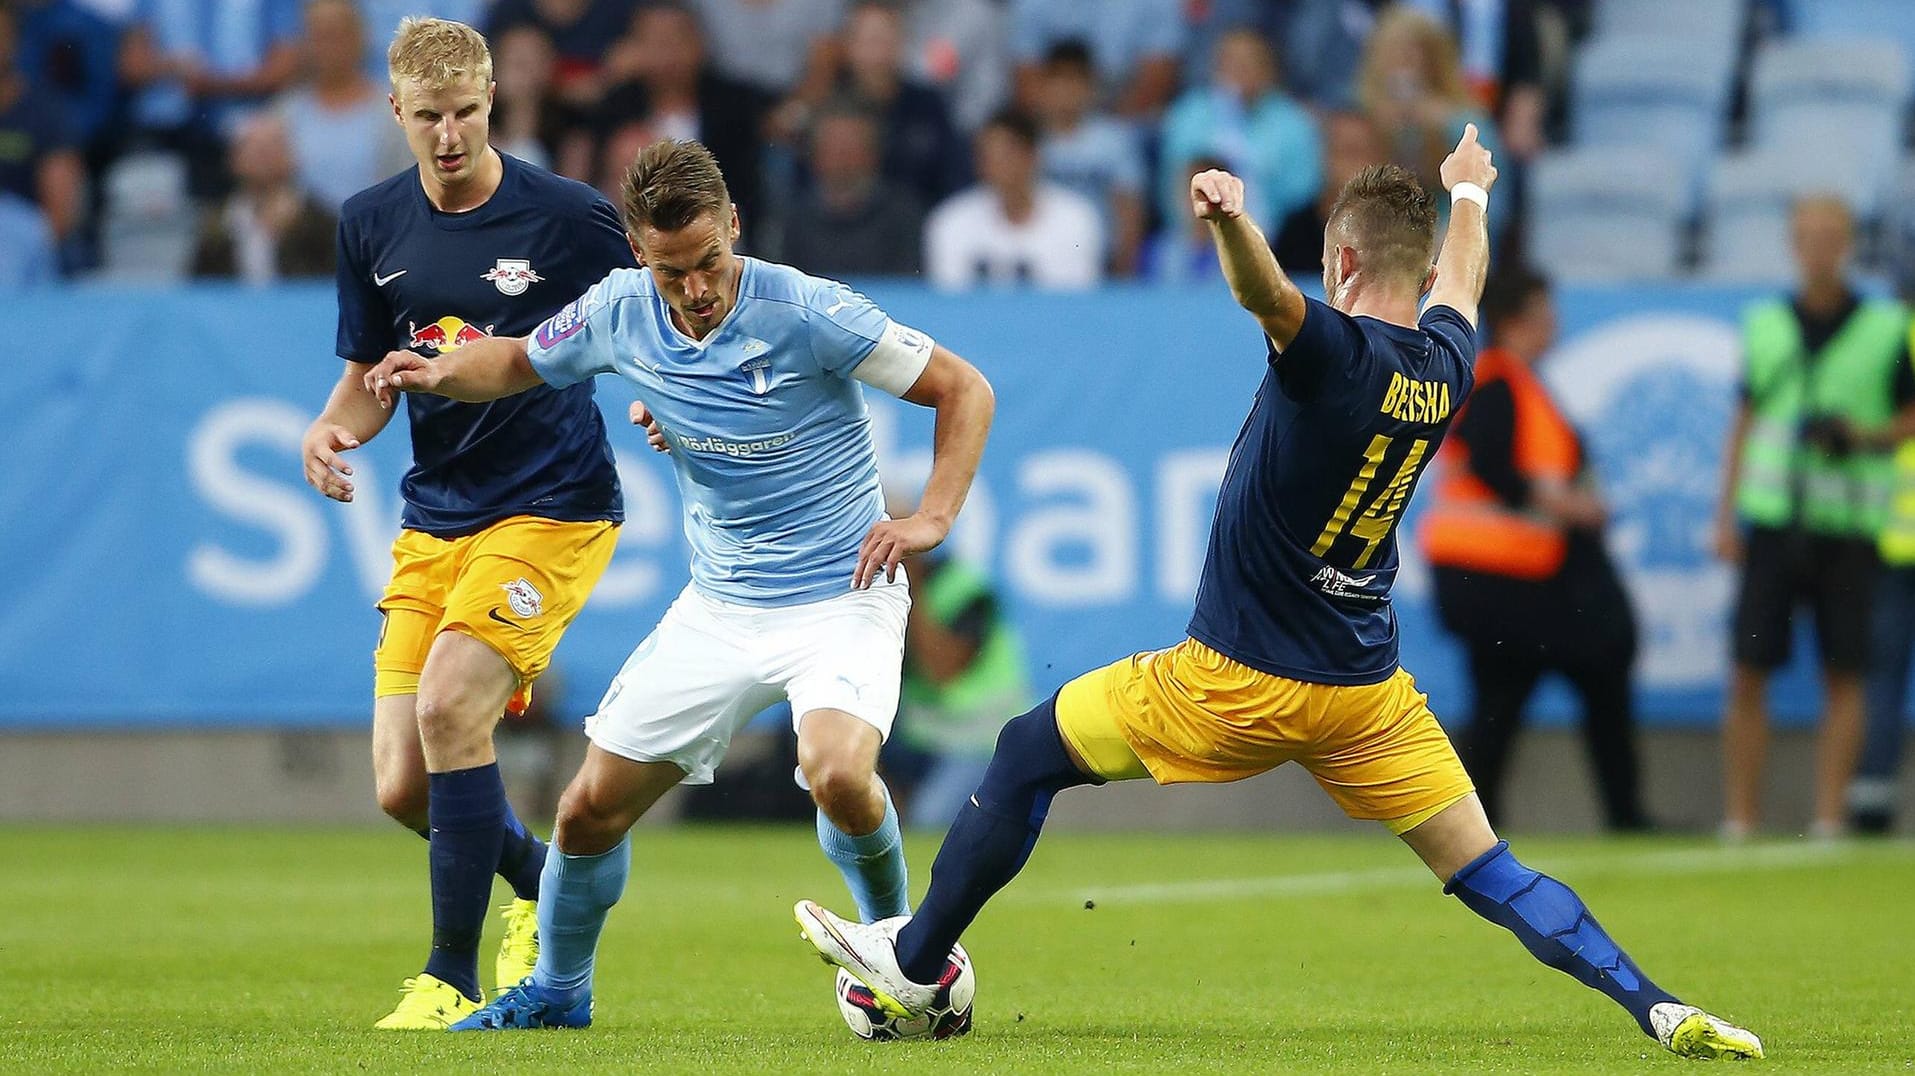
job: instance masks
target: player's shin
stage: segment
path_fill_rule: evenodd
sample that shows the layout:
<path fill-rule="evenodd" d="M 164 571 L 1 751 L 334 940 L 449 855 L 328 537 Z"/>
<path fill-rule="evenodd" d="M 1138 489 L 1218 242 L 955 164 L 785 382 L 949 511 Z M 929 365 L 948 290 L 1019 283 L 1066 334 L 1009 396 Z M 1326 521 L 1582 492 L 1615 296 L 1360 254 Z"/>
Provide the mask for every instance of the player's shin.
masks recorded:
<path fill-rule="evenodd" d="M 473 998 L 480 997 L 477 974 L 478 946 L 491 892 L 492 878 L 500 859 L 507 809 L 504 786 L 496 764 L 429 775 L 428 807 L 431 829 L 429 857 L 433 906 L 433 947 L 425 971 Z"/>
<path fill-rule="evenodd" d="M 1478 915 L 1511 931 L 1538 960 L 1605 994 L 1629 1011 L 1647 1035 L 1657 1035 L 1650 1021 L 1650 1009 L 1658 1003 L 1677 1000 L 1654 984 L 1599 924 L 1575 892 L 1557 880 L 1520 864 L 1503 841 L 1458 871 L 1444 888 Z"/>
<path fill-rule="evenodd" d="M 930 888 L 917 914 L 902 929 L 895 944 L 901 971 L 915 983 L 936 981 L 953 946 L 990 898 L 1016 876 L 1032 852 L 1056 791 L 1094 781 L 1072 763 L 1058 731 L 1054 697 L 1005 725 L 984 778 L 949 830 L 933 864 Z"/>
<path fill-rule="evenodd" d="M 816 823 L 819 843 L 826 856 L 838 867 L 857 905 L 862 921 L 867 922 L 908 914 L 908 876 L 898 815 L 887 788 L 879 781 L 885 804 L 883 820 L 874 832 L 855 836 L 841 832 L 821 808 L 817 813 Z"/>
<path fill-rule="evenodd" d="M 549 850 L 540 884 L 539 919 L 540 949 L 533 981 L 560 1002 L 570 1002 L 590 993 L 597 945 L 608 911 L 622 895 L 630 872 L 631 842 L 628 834 L 608 851 L 594 855 L 570 855 L 555 847 Z"/>

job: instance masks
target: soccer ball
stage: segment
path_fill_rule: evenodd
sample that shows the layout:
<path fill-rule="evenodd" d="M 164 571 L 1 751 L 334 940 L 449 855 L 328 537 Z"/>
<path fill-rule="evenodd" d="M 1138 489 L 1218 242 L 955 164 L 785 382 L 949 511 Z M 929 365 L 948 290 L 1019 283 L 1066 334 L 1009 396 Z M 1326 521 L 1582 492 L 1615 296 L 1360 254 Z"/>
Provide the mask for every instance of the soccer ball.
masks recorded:
<path fill-rule="evenodd" d="M 971 962 L 963 946 L 955 947 L 939 981 L 940 988 L 926 1014 L 914 1017 L 896 1017 L 884 1011 L 875 1001 L 870 989 L 842 968 L 837 971 L 834 991 L 843 1017 L 850 1030 L 860 1038 L 873 1041 L 889 1041 L 926 1038 L 944 1039 L 963 1035 L 971 1031 L 976 978 Z"/>

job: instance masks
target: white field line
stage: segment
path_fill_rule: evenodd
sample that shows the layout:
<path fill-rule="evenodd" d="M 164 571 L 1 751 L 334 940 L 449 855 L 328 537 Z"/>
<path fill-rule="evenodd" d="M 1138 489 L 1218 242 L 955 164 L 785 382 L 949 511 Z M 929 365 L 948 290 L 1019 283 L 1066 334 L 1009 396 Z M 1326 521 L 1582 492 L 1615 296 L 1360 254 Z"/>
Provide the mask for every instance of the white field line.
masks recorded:
<path fill-rule="evenodd" d="M 1241 878 L 1175 881 L 1006 893 L 1004 897 L 1021 905 L 1087 901 L 1139 904 L 1198 903 L 1253 898 L 1275 898 L 1416 889 L 1440 889 L 1434 877 L 1421 865 Z M 1674 875 L 1789 870 L 1865 859 L 1858 847 L 1836 843 L 1797 842 L 1742 846 L 1633 851 L 1621 850 L 1608 854 L 1526 859 L 1525 864 L 1571 882 L 1609 875 Z M 1894 852 L 1897 859 L 1915 853 L 1915 845 L 1899 843 L 1870 845 L 1870 852 Z M 1865 857 L 1880 862 L 1882 855 Z"/>

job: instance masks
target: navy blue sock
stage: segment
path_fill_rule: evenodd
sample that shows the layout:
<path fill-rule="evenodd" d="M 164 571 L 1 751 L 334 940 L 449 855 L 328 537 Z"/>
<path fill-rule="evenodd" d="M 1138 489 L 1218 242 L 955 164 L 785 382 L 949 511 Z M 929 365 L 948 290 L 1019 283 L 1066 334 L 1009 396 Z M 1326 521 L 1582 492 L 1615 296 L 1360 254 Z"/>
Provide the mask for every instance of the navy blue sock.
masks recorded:
<path fill-rule="evenodd" d="M 540 890 L 540 880 L 547 853 L 547 845 L 530 833 L 512 810 L 508 802 L 505 809 L 504 836 L 497 874 L 510 885 L 519 899 L 537 901 Z"/>
<path fill-rule="evenodd" d="M 478 1000 L 478 947 L 489 903 L 493 876 L 500 864 L 509 810 L 499 767 L 495 764 L 429 775 L 430 867 L 434 925 L 432 951 L 424 970 Z"/>
<path fill-rule="evenodd" d="M 497 874 L 509 884 L 519 899 L 537 901 L 539 892 L 539 885 L 548 845 L 527 830 L 507 802 L 506 833 Z M 424 839 L 431 840 L 430 826 L 413 831 Z"/>
<path fill-rule="evenodd" d="M 1053 698 L 1006 724 L 978 790 L 961 808 L 934 861 L 929 891 L 915 916 L 902 929 L 895 944 L 902 971 L 916 983 L 936 982 L 954 945 L 988 900 L 1017 875 L 1033 850 L 1055 792 L 1095 781 L 1071 763 L 1057 727 Z"/>
<path fill-rule="evenodd" d="M 1523 866 L 1509 851 L 1507 841 L 1502 841 L 1459 871 L 1444 888 L 1478 915 L 1511 931 L 1540 962 L 1562 971 L 1612 999 L 1631 1013 L 1646 1034 L 1654 1035 L 1648 1012 L 1655 1004 L 1678 1000 L 1654 984 L 1599 924 L 1575 892 L 1557 880 Z"/>

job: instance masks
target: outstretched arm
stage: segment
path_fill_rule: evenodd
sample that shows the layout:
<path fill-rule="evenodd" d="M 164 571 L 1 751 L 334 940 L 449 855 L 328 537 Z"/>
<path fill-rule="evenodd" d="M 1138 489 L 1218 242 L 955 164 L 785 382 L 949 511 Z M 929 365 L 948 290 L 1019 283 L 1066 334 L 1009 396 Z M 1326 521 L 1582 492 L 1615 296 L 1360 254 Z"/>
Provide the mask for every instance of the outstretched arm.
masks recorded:
<path fill-rule="evenodd" d="M 1195 174 L 1191 180 L 1192 208 L 1197 217 L 1209 222 L 1223 272 L 1237 302 L 1254 317 L 1280 351 L 1293 341 L 1303 322 L 1305 303 L 1301 292 L 1280 268 L 1264 235 L 1246 213 L 1243 182 L 1227 171 L 1211 170 Z"/>
<path fill-rule="evenodd" d="M 1488 150 L 1479 143 L 1476 125 L 1468 124 L 1458 146 L 1441 165 L 1441 179 L 1453 198 L 1450 220 L 1436 268 L 1436 278 L 1429 297 L 1430 305 L 1447 305 L 1462 314 L 1474 327 L 1478 321 L 1478 308 L 1485 284 L 1489 258 L 1489 238 L 1487 230 L 1487 196 L 1498 175 Z"/>
<path fill-rule="evenodd" d="M 392 351 L 364 376 L 364 384 L 383 407 L 391 407 L 394 390 L 429 393 L 464 402 L 485 402 L 522 392 L 543 383 L 529 360 L 527 339 L 515 337 L 487 337 L 467 344 L 450 353 L 429 360 L 409 351 Z"/>

